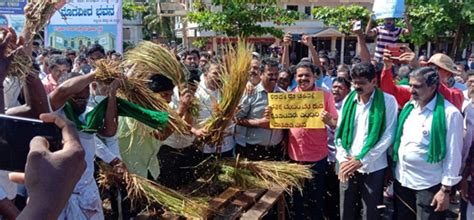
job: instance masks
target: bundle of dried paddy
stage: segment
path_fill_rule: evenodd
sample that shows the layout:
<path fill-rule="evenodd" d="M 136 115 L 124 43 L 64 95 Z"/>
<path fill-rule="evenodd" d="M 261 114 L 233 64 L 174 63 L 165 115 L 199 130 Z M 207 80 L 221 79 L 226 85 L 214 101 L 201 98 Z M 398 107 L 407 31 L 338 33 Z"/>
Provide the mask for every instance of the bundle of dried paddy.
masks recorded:
<path fill-rule="evenodd" d="M 207 135 L 197 141 L 201 144 L 209 144 L 212 146 L 220 146 L 224 139 L 225 131 L 233 119 L 237 111 L 240 100 L 246 87 L 246 84 L 248 80 L 248 71 L 249 71 L 252 58 L 252 47 L 241 40 L 240 40 L 236 48 L 229 46 L 225 51 L 226 56 L 225 56 L 221 65 L 221 100 L 213 106 L 213 111 L 211 117 L 203 123 L 203 128 L 207 131 Z"/>
<path fill-rule="evenodd" d="M 155 43 L 148 41 L 141 41 L 136 47 L 130 50 L 125 53 L 125 59 L 124 64 L 130 66 L 135 65 L 135 70 L 133 74 L 137 78 L 147 78 L 152 75 L 157 74 L 161 74 L 172 80 L 175 85 L 180 89 L 180 91 L 184 88 L 186 80 L 185 68 L 182 65 L 176 58 L 176 56 L 167 49 Z"/>
<path fill-rule="evenodd" d="M 125 98 L 129 101 L 137 104 L 145 108 L 159 111 L 168 112 L 169 116 L 169 125 L 171 129 L 181 134 L 185 134 L 189 132 L 188 125 L 177 113 L 177 112 L 171 109 L 166 101 L 159 95 L 152 92 L 148 87 L 149 78 L 137 78 L 135 74 L 132 73 L 136 71 L 135 66 L 134 66 L 129 70 L 132 74 L 127 74 L 126 80 L 121 81 L 122 84 L 119 89 L 119 95 Z M 103 59 L 96 62 L 97 69 L 95 73 L 96 75 L 96 80 L 103 82 L 107 84 L 118 78 L 126 78 L 123 73 L 121 64 L 119 62 L 110 60 Z"/>
<path fill-rule="evenodd" d="M 305 165 L 281 161 L 260 161 L 218 160 L 213 162 L 215 166 L 220 167 L 221 173 L 219 176 L 219 180 L 226 182 L 233 186 L 246 189 L 249 188 L 269 188 L 277 186 L 282 188 L 291 193 L 292 188 L 296 188 L 302 191 L 304 180 L 313 178 L 313 174 L 310 165 Z"/>
<path fill-rule="evenodd" d="M 135 207 L 146 207 L 149 209 L 163 209 L 176 215 L 194 219 L 205 219 L 207 216 L 210 210 L 207 203 L 200 200 L 196 200 L 189 198 L 178 192 L 158 184 L 135 174 L 127 173 L 124 175 L 122 180 L 115 175 L 109 165 L 101 164 L 101 172 L 99 176 L 99 184 L 106 188 L 110 188 L 111 185 L 120 184 L 125 184 L 127 191 L 127 196 Z"/>
<path fill-rule="evenodd" d="M 28 28 L 30 32 L 34 35 L 38 33 L 48 24 L 50 19 L 57 10 L 63 6 L 67 2 L 64 0 L 33 0 L 27 4 L 24 10 L 25 12 L 25 28 Z"/>
<path fill-rule="evenodd" d="M 7 72 L 7 76 L 14 77 L 24 80 L 26 76 L 34 71 L 32 58 L 26 54 L 22 47 L 23 42 L 18 42 L 23 40 L 21 39 L 20 41 L 13 29 L 10 30 L 11 35 L 7 43 L 6 47 L 4 51 L 4 57 L 8 57 L 13 56 L 13 57 Z M 6 32 L 0 33 L 0 42 L 3 42 L 7 36 Z"/>
<path fill-rule="evenodd" d="M 27 46 L 25 47 L 30 47 L 31 41 L 33 40 L 33 36 L 36 34 L 46 26 L 51 18 L 58 8 L 65 4 L 65 0 L 33 0 L 26 5 L 24 10 L 25 12 L 25 20 L 24 29 L 27 30 L 29 36 L 25 36 L 28 40 L 23 44 Z M 34 71 L 32 58 L 28 50 L 18 50 L 18 51 L 13 58 L 6 76 L 15 77 L 24 80 L 26 76 Z M 11 52 L 16 50 L 16 39 L 14 42 L 13 39 L 7 47 L 6 53 L 10 54 Z"/>

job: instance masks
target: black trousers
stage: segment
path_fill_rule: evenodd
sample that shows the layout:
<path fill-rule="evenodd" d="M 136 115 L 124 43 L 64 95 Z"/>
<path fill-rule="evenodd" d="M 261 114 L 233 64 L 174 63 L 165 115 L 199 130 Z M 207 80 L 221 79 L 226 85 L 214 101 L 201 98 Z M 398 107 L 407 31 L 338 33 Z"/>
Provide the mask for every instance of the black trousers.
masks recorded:
<path fill-rule="evenodd" d="M 394 181 L 394 219 L 405 220 L 445 220 L 446 211 L 440 212 L 434 212 L 435 207 L 430 205 L 434 196 L 441 188 L 441 184 L 432 187 L 424 190 L 415 190 L 404 187 L 397 181 Z"/>
<path fill-rule="evenodd" d="M 325 177 L 325 185 L 326 191 L 324 195 L 324 201 L 325 205 L 324 210 L 324 216 L 329 220 L 335 220 L 340 219 L 340 215 L 339 214 L 340 210 L 339 205 L 340 201 L 339 190 L 339 182 L 337 174 L 335 170 L 335 163 L 333 162 L 329 162 L 326 170 Z"/>
<path fill-rule="evenodd" d="M 374 220 L 381 219 L 382 211 L 376 207 L 383 204 L 383 189 L 384 185 L 385 169 L 382 169 L 369 174 L 363 174 L 356 172 L 354 176 L 344 183 L 340 182 L 340 214 L 342 220 L 351 220 L 356 219 L 360 212 L 360 210 L 356 210 L 357 204 L 362 201 L 363 209 L 363 214 L 362 219 L 367 220 Z"/>
<path fill-rule="evenodd" d="M 324 219 L 324 208 L 325 206 L 323 197 L 325 192 L 325 172 L 327 168 L 327 157 L 321 160 L 316 162 L 295 162 L 301 164 L 310 165 L 314 175 L 312 179 L 306 180 L 304 181 L 303 190 L 302 192 L 296 189 L 293 190 L 292 198 L 289 198 L 290 212 L 290 219 L 300 220 L 319 220 Z"/>
<path fill-rule="evenodd" d="M 271 146 L 265 146 L 248 144 L 248 142 L 245 147 L 238 145 L 237 146 L 237 154 L 241 154 L 240 155 L 241 158 L 245 158 L 251 161 L 260 161 L 265 160 L 278 161 L 283 160 L 283 156 L 284 148 L 283 148 L 281 143 Z"/>
<path fill-rule="evenodd" d="M 158 180 L 159 183 L 165 186 L 176 190 L 181 188 L 182 186 L 190 183 L 197 178 L 195 166 L 199 164 L 202 160 L 202 153 L 195 147 L 191 146 L 181 149 L 176 149 L 166 145 L 162 145 L 158 153 L 158 157 L 160 165 L 160 174 Z"/>

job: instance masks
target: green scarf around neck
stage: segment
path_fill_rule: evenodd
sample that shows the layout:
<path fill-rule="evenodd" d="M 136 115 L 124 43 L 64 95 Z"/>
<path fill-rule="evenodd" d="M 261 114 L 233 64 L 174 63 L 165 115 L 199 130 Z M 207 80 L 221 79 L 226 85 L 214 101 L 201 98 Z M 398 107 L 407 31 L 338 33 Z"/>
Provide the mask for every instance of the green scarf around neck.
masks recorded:
<path fill-rule="evenodd" d="M 162 130 L 167 126 L 168 120 L 168 113 L 155 111 L 144 108 L 136 104 L 120 98 L 117 98 L 117 108 L 119 116 L 131 117 L 154 129 Z M 82 123 L 78 116 L 75 112 L 69 100 L 65 105 L 63 109 L 67 118 L 73 122 L 74 122 L 78 130 L 87 133 L 95 133 L 99 131 L 103 126 L 104 120 L 106 113 L 108 102 L 108 98 L 105 98 L 95 107 L 89 112 L 85 116 L 86 123 Z"/>
<path fill-rule="evenodd" d="M 436 97 L 435 107 L 433 113 L 433 117 L 431 127 L 431 131 L 429 147 L 428 155 L 427 160 L 428 163 L 437 163 L 443 160 L 445 156 L 446 152 L 446 135 L 447 131 L 446 124 L 446 119 L 444 101 L 445 100 L 442 94 L 438 93 Z M 401 112 L 399 117 L 398 126 L 396 132 L 395 141 L 393 147 L 393 158 L 392 158 L 394 162 L 398 161 L 398 151 L 400 146 L 401 140 L 403 133 L 404 124 L 409 115 L 414 108 L 414 104 L 410 103 L 405 106 Z"/>
<path fill-rule="evenodd" d="M 356 157 L 357 160 L 363 159 L 366 154 L 378 141 L 382 135 L 385 129 L 386 117 L 385 115 L 386 113 L 384 95 L 380 89 L 376 88 L 374 96 L 373 101 L 369 110 L 368 129 L 368 136 L 364 144 L 360 153 Z M 348 96 L 347 100 L 344 105 L 342 112 L 341 122 L 336 134 L 336 140 L 341 139 L 341 144 L 346 151 L 349 151 L 352 145 L 354 139 L 355 119 L 357 104 L 354 100 L 357 94 L 354 90 Z"/>
<path fill-rule="evenodd" d="M 403 79 L 399 81 L 397 85 L 408 86 L 409 86 L 409 79 L 407 78 L 403 78 Z"/>

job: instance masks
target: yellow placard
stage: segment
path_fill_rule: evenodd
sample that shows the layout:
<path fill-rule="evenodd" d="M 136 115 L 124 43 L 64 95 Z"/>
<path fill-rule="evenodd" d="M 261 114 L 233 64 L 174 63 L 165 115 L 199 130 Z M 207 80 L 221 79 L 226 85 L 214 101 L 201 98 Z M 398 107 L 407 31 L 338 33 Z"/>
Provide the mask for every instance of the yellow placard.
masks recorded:
<path fill-rule="evenodd" d="M 324 109 L 324 93 L 321 91 L 316 91 L 312 92 L 284 93 L 268 93 L 269 106 L 272 108 L 272 113 L 270 123 L 270 128 L 324 128 L 324 124 L 321 118 L 321 114 Z"/>

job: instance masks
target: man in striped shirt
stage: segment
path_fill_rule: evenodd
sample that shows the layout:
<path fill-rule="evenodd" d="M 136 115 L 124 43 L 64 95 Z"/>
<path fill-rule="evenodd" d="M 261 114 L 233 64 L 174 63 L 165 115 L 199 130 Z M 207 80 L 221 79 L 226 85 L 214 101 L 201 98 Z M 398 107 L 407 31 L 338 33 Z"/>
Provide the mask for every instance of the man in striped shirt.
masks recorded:
<path fill-rule="evenodd" d="M 395 26 L 395 18 L 384 18 L 384 24 L 376 27 L 372 28 L 373 19 L 370 19 L 367 26 L 366 31 L 367 36 L 372 37 L 376 36 L 376 43 L 375 58 L 380 61 L 382 60 L 384 48 L 387 46 L 390 47 L 395 47 L 399 40 L 400 35 L 409 35 L 412 31 L 412 27 L 407 16 L 405 16 L 405 21 L 407 25 L 407 28 L 401 28 Z"/>

